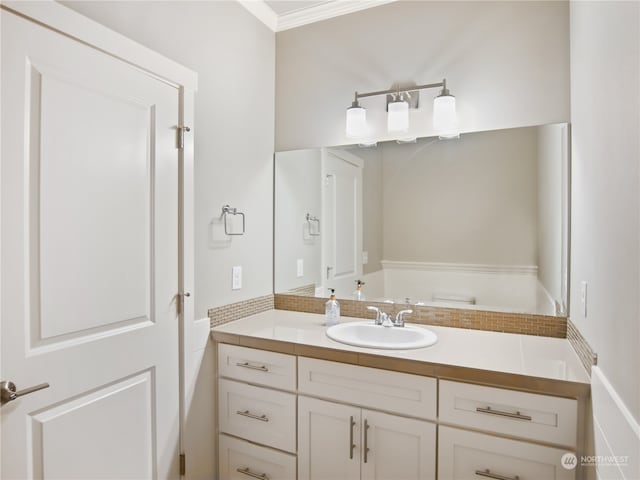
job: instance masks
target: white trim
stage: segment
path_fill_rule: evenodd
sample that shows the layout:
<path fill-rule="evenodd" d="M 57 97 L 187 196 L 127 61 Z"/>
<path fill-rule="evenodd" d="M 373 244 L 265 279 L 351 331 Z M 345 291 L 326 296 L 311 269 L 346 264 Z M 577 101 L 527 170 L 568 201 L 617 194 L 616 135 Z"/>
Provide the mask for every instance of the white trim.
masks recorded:
<path fill-rule="evenodd" d="M 592 400 L 594 420 L 596 447 L 595 456 L 628 456 L 628 465 L 618 466 L 619 465 L 598 466 L 598 477 L 603 479 L 614 478 L 628 479 L 628 480 L 640 478 L 640 459 L 637 454 L 640 450 L 640 426 L 602 371 L 599 367 L 595 366 L 592 369 Z"/>
<path fill-rule="evenodd" d="M 311 7 L 291 12 L 287 14 L 277 15 L 268 5 L 264 0 L 237 0 L 245 9 L 253 15 L 271 30 L 275 32 L 283 31 L 312 23 L 363 10 L 394 2 L 398 0 L 329 0 L 325 3 Z"/>
<path fill-rule="evenodd" d="M 532 265 L 502 265 L 480 264 L 447 263 L 427 262 L 412 262 L 402 261 L 382 260 L 381 262 L 383 269 L 413 270 L 424 271 L 445 271 L 475 273 L 498 274 L 504 274 L 537 275 L 538 266 Z"/>
<path fill-rule="evenodd" d="M 361 0 L 357 1 L 349 0 L 337 0 L 279 16 L 278 18 L 276 31 L 279 32 L 312 23 L 378 6 L 393 2 L 397 0 Z"/>
<path fill-rule="evenodd" d="M 247 11 L 253 15 L 264 24 L 272 31 L 277 31 L 278 21 L 278 15 L 262 0 L 237 0 Z"/>
<path fill-rule="evenodd" d="M 4 1 L 0 8 L 14 12 L 44 25 L 121 60 L 144 70 L 172 84 L 193 90 L 197 90 L 197 73 L 122 35 L 54 1 L 50 0 L 35 2 Z"/>

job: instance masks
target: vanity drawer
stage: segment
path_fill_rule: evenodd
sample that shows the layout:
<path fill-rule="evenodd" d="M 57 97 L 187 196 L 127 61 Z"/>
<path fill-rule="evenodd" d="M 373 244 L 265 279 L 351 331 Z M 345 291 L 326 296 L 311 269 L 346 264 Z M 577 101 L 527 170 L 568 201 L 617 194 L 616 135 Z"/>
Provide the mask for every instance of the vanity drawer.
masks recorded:
<path fill-rule="evenodd" d="M 218 370 L 220 376 L 232 378 L 248 382 L 285 390 L 296 391 L 296 356 L 225 344 L 218 344 Z"/>
<path fill-rule="evenodd" d="M 571 480 L 575 478 L 575 470 L 563 467 L 561 463 L 563 455 L 572 453 L 565 450 L 496 437 L 489 435 L 446 427 L 439 427 L 438 448 L 438 478 L 450 480 L 522 479 L 549 480 Z"/>
<path fill-rule="evenodd" d="M 249 480 L 253 478 L 273 480 L 296 480 L 296 456 L 277 451 L 222 434 L 219 438 L 219 450 L 220 478 L 226 480 Z"/>
<path fill-rule="evenodd" d="M 575 447 L 577 439 L 577 400 L 475 385 L 441 380 L 439 391 L 439 418 L 441 422 L 454 424 L 551 443 Z"/>
<path fill-rule="evenodd" d="M 436 418 L 437 382 L 434 378 L 377 369 L 309 358 L 298 357 L 298 383 L 300 393 L 390 412 L 394 412 L 409 416 L 432 420 Z"/>
<path fill-rule="evenodd" d="M 283 450 L 296 453 L 296 395 L 272 390 L 224 379 L 219 379 L 218 387 L 219 423 L 220 431 Z"/>

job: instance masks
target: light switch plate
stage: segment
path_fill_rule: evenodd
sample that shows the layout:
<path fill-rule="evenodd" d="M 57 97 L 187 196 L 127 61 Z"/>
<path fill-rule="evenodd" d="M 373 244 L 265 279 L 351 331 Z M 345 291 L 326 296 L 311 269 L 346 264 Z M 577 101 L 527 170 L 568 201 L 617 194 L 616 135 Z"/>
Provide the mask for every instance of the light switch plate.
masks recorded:
<path fill-rule="evenodd" d="M 303 277 L 304 275 L 304 260 L 302 259 L 297 259 L 296 267 L 297 269 L 297 277 Z"/>
<path fill-rule="evenodd" d="M 232 268 L 232 290 L 237 290 L 242 288 L 242 267 L 240 266 L 235 266 L 233 267 Z"/>
<path fill-rule="evenodd" d="M 362 256 L 362 264 L 364 265 L 368 264 L 368 251 L 363 251 Z"/>

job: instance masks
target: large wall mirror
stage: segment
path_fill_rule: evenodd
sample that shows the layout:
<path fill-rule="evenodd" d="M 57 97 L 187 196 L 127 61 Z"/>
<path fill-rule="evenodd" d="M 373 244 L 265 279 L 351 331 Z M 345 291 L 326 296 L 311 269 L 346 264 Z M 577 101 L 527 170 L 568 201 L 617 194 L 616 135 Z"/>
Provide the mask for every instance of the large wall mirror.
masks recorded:
<path fill-rule="evenodd" d="M 369 147 L 348 146 L 281 152 L 275 154 L 275 249 L 274 292 L 326 297 L 330 288 L 335 288 L 338 298 L 353 299 L 357 280 L 364 282 L 362 290 L 366 300 L 565 316 L 567 312 L 569 196 L 569 127 L 565 123 L 464 134 L 458 139 L 421 138 L 412 143 L 385 142 Z"/>

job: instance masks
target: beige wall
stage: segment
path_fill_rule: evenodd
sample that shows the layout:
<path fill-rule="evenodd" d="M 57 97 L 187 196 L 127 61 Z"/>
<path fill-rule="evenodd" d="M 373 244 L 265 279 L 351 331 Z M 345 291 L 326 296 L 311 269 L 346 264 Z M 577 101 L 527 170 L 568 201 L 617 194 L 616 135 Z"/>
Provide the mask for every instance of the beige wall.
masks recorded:
<path fill-rule="evenodd" d="M 74 2 L 65 5 L 196 71 L 199 76 L 199 89 L 196 95 L 195 162 L 195 318 L 206 317 L 208 308 L 272 293 L 272 168 L 274 117 L 275 34 L 249 13 L 237 1 L 203 2 Z M 229 238 L 224 235 L 219 218 L 224 203 L 246 212 L 247 232 L 245 236 Z M 235 265 L 243 266 L 243 289 L 231 291 L 231 268 Z"/>
<path fill-rule="evenodd" d="M 569 61 L 568 2 L 454 2 L 400 1 L 374 8 L 277 33 L 276 103 L 276 151 L 351 143 L 344 135 L 346 108 L 352 103 L 354 90 L 364 92 L 389 88 L 395 81 L 436 82 L 446 77 L 457 102 L 462 131 L 486 130 L 569 121 Z M 432 98 L 439 92 L 430 90 L 421 92 L 422 110 L 411 115 L 414 136 L 429 136 L 432 132 L 431 122 Z M 384 133 L 384 98 L 377 97 L 362 101 L 368 109 L 368 118 L 379 128 L 378 140 L 390 138 Z"/>
<path fill-rule="evenodd" d="M 274 282 L 274 291 L 280 293 L 295 288 L 313 284 L 319 287 L 322 281 L 321 274 L 321 241 L 324 230 L 324 223 L 321 217 L 321 153 L 318 149 L 278 152 L 275 158 L 275 230 L 274 234 L 275 244 L 274 253 L 276 260 Z M 311 232 L 309 230 L 309 223 L 305 220 L 307 212 L 320 219 L 320 236 L 314 236 L 309 233 L 318 233 L 318 224 L 312 221 Z M 303 260 L 303 277 L 297 277 L 297 259 Z"/>
<path fill-rule="evenodd" d="M 640 142 L 640 2 L 571 2 L 571 106 L 572 128 L 572 207 L 571 294 L 570 299 L 571 319 L 598 354 L 598 364 L 636 420 L 640 420 L 640 305 L 640 197 Z M 581 312 L 580 281 L 588 281 L 588 309 L 586 318 Z"/>
<path fill-rule="evenodd" d="M 384 208 L 384 259 L 396 261 L 436 262 L 502 265 L 537 265 L 537 154 L 537 129 L 533 127 L 462 135 L 459 140 L 439 141 L 432 138 L 418 140 L 416 144 L 399 144 L 391 142 L 383 144 Z"/>

